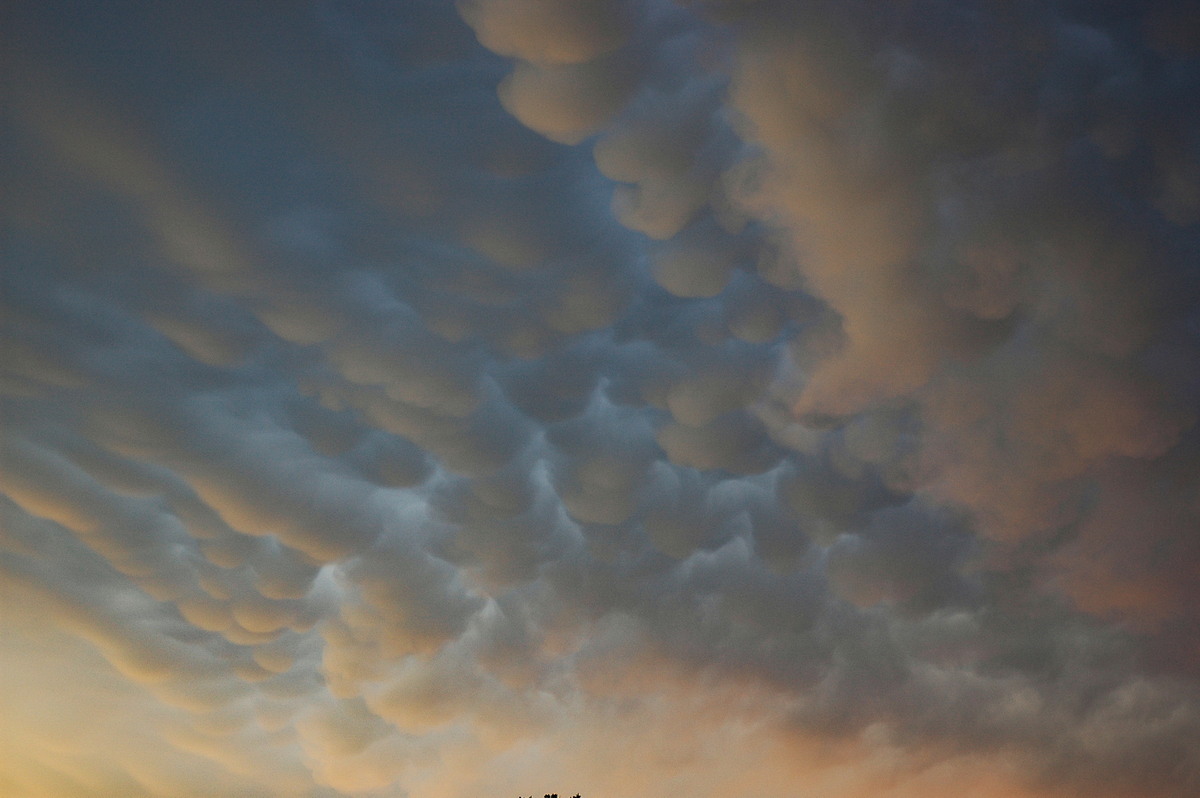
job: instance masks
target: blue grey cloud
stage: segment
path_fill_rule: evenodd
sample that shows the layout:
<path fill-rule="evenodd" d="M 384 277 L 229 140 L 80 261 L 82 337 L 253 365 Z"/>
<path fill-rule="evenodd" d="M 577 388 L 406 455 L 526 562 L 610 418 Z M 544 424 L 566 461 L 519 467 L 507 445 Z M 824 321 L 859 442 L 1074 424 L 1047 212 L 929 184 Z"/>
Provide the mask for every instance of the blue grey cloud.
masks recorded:
<path fill-rule="evenodd" d="M 327 2 L 308 5 L 22 3 L 9 15 L 1 133 L 10 185 L 0 275 L 0 597 L 9 762 L 0 766 L 0 788 L 14 795 L 452 796 L 516 790 L 745 795 L 808 787 L 823 794 L 939 795 L 970 778 L 983 795 L 1187 795 L 1200 788 L 1196 565 L 1197 209 L 1196 35 L 1187 4 L 776 2 Z"/>

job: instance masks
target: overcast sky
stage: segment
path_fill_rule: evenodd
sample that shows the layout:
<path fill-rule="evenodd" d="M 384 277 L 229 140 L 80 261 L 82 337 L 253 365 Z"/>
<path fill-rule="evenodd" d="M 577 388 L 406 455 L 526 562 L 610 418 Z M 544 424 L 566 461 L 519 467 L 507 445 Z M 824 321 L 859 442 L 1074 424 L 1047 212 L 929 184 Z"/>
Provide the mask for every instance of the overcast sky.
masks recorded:
<path fill-rule="evenodd" d="M 1183 798 L 1200 792 L 1200 10 L 1188 0 L 316 0 L 17 0 L 0 14 L 0 793 L 13 798 L 480 798 L 582 793 L 587 798 Z"/>

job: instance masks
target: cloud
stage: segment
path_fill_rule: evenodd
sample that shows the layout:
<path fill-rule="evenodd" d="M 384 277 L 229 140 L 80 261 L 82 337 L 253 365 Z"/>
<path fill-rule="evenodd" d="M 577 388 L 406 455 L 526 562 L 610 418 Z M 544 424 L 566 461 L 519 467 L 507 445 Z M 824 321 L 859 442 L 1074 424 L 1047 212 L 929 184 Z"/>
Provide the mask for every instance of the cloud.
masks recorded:
<path fill-rule="evenodd" d="M 170 14 L 148 9 L 29 7 L 14 15 L 3 138 L 18 179 L 0 284 L 0 518 L 4 659 L 28 690 L 5 690 L 6 741 L 19 755 L 0 767 L 0 788 L 16 795 L 456 796 L 492 792 L 756 794 L 781 788 L 831 796 L 952 794 L 967 782 L 981 795 L 1184 795 L 1200 786 L 1196 566 L 1196 360 L 1194 39 L 1179 3 L 1117 4 L 594 2 L 329 3 L 280 12 L 220 3 Z"/>
<path fill-rule="evenodd" d="M 459 4 L 458 11 L 471 27 L 484 45 L 494 52 L 535 63 L 558 64 L 575 64 L 590 61 L 620 47 L 632 34 L 638 11 L 634 2 L 605 3 L 588 0 L 566 3 L 541 2 L 537 0 L 512 4 L 471 0 Z"/>

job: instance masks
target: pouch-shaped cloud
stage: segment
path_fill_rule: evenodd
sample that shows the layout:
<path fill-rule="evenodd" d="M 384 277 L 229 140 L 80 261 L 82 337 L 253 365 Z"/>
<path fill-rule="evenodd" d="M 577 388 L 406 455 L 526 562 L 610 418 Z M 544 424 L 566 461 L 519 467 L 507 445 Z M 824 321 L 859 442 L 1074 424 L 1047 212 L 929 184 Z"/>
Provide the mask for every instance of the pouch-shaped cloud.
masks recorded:
<path fill-rule="evenodd" d="M 22 798 L 88 795 L 439 798 L 501 794 L 936 796 L 1171 798 L 1200 793 L 1200 697 L 1197 379 L 1197 48 L 1188 10 L 1178 2 L 625 2 L 328 0 L 267 11 L 252 4 L 19 4 L 6 20 L 0 136 L 12 180 L 0 266 L 0 650 L 1 792 Z"/>

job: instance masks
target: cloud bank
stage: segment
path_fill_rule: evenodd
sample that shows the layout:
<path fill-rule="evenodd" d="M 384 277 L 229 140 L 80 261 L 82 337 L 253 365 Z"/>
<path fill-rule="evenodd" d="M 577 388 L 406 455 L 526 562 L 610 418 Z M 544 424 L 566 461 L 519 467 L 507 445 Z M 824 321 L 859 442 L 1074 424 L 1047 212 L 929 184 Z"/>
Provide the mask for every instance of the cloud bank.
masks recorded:
<path fill-rule="evenodd" d="M 305 5 L 19 3 L 4 31 L 3 143 L 8 191 L 0 284 L 0 628 L 1 792 L 15 796 L 460 796 L 493 794 L 903 796 L 1186 796 L 1200 791 L 1200 443 L 1195 422 L 1200 390 L 1200 118 L 1189 101 L 1200 87 L 1196 14 L 1186 3 L 569 1 L 327 2 Z"/>

